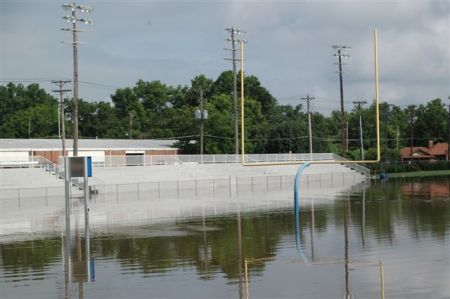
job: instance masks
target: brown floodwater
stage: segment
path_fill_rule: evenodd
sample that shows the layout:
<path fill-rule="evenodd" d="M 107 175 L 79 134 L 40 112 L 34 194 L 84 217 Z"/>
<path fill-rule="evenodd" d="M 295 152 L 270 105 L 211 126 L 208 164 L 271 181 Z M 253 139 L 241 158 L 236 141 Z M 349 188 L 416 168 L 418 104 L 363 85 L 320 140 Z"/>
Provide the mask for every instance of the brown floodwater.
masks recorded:
<path fill-rule="evenodd" d="M 90 258 L 86 261 L 84 229 L 75 230 L 70 241 L 70 250 L 66 250 L 63 234 L 51 232 L 32 235 L 21 235 L 16 238 L 0 239 L 0 298 L 322 298 L 450 298 L 450 178 L 392 181 L 384 183 L 372 182 L 371 186 L 355 192 L 340 194 L 330 200 L 300 199 L 305 203 L 301 207 L 297 249 L 293 207 L 275 208 L 249 211 L 237 205 L 237 211 L 226 214 L 174 220 L 165 223 L 133 224 L 118 227 L 104 226 L 91 229 Z"/>

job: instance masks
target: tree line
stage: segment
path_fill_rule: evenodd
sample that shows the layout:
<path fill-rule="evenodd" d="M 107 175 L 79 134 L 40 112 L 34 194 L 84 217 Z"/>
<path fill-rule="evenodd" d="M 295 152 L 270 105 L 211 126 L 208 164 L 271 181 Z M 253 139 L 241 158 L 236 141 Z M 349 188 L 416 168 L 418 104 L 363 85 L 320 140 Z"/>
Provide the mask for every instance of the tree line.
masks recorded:
<path fill-rule="evenodd" d="M 208 112 L 208 118 L 205 122 L 205 139 L 204 144 L 205 154 L 234 153 L 232 101 L 232 71 L 223 71 L 215 81 L 201 74 L 191 80 L 190 86 L 171 86 L 158 81 L 148 81 L 140 80 L 132 87 L 118 88 L 111 96 L 111 102 L 79 100 L 79 134 L 81 138 L 130 138 L 129 133 L 133 139 L 176 139 L 178 147 L 185 153 L 199 153 L 199 122 L 194 116 L 195 110 L 199 108 L 199 91 L 203 91 L 205 101 L 203 106 Z M 250 75 L 245 77 L 246 148 L 249 153 L 271 153 L 308 152 L 309 148 L 308 140 L 307 113 L 303 105 L 281 105 L 269 91 L 262 85 L 256 76 Z M 36 84 L 25 85 L 9 83 L 0 87 L 0 138 L 58 138 L 58 100 Z M 411 145 L 411 118 L 415 116 L 413 145 L 418 146 L 428 146 L 428 140 L 447 141 L 448 114 L 442 99 L 434 99 L 416 107 L 410 106 L 404 108 L 383 102 L 380 107 L 382 148 L 383 154 L 390 159 L 398 159 L 398 148 Z M 340 114 L 337 100 L 335 109 L 328 117 L 318 112 L 312 112 L 313 142 L 314 152 L 329 152 L 340 153 Z M 360 110 L 363 123 L 364 146 L 366 150 L 366 159 L 375 158 L 375 106 L 373 102 Z M 359 117 L 358 110 L 354 109 L 346 112 L 346 121 L 348 125 L 348 157 L 359 158 Z M 71 137 L 71 123 L 72 101 L 68 98 L 65 102 L 66 120 L 66 136 Z"/>

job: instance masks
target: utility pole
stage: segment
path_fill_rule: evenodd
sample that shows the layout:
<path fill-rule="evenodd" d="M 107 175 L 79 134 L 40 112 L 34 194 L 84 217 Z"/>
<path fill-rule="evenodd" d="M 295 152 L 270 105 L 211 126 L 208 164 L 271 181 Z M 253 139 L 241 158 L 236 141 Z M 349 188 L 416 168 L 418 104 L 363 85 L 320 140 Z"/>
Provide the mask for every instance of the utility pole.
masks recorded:
<path fill-rule="evenodd" d="M 204 90 L 200 89 L 200 109 L 201 113 L 200 126 L 200 154 L 203 158 L 204 148 L 204 120 L 203 101 L 203 91 Z"/>
<path fill-rule="evenodd" d="M 60 89 L 51 91 L 59 93 L 60 98 L 59 105 L 59 111 L 60 111 L 59 115 L 60 119 L 59 122 L 61 125 L 60 133 L 61 131 L 60 137 L 62 144 L 62 156 L 65 156 L 65 151 L 66 153 L 65 146 L 65 118 L 64 99 L 63 95 L 65 92 L 69 92 L 72 90 L 68 89 L 63 89 L 63 87 L 66 83 L 70 83 L 72 81 L 68 80 L 55 80 L 51 83 L 58 85 L 56 86 Z"/>
<path fill-rule="evenodd" d="M 129 111 L 129 138 L 131 141 L 132 137 L 132 121 L 135 114 L 134 111 Z"/>
<path fill-rule="evenodd" d="M 31 133 L 31 115 L 29 115 L 28 120 L 28 139 L 30 139 Z"/>
<path fill-rule="evenodd" d="M 311 155 L 313 153 L 312 134 L 311 114 L 310 109 L 310 101 L 315 99 L 315 98 L 308 95 L 306 97 L 302 97 L 301 100 L 305 100 L 307 104 L 308 123 L 308 127 L 309 145 L 309 151 Z"/>
<path fill-rule="evenodd" d="M 65 10 L 71 11 L 71 15 L 67 15 L 63 17 L 67 22 L 72 23 L 72 28 L 64 28 L 60 30 L 67 31 L 71 31 L 72 33 L 73 60 L 73 113 L 72 117 L 73 127 L 73 156 L 78 156 L 78 44 L 79 44 L 76 33 L 86 31 L 77 29 L 77 21 L 85 24 L 92 25 L 93 21 L 89 19 L 81 18 L 76 17 L 76 11 L 79 10 L 83 12 L 91 13 L 93 9 L 87 6 L 81 5 L 74 3 L 64 4 L 61 6 Z"/>
<path fill-rule="evenodd" d="M 415 107 L 414 105 L 410 107 L 410 119 L 411 132 L 410 149 L 410 160 L 412 164 L 413 158 L 413 150 L 414 132 L 414 123 L 417 119 L 417 117 L 415 117 Z"/>
<path fill-rule="evenodd" d="M 343 85 L 343 80 L 342 73 L 343 75 L 342 66 L 342 58 L 348 58 L 351 56 L 342 52 L 351 49 L 351 47 L 343 45 L 334 45 L 331 47 L 337 51 L 334 55 L 338 58 L 338 68 L 340 87 L 340 96 L 341 122 L 340 120 L 341 128 L 341 139 L 342 155 L 345 159 L 347 154 L 346 143 L 346 139 L 345 118 L 344 102 Z"/>
<path fill-rule="evenodd" d="M 359 116 L 359 121 L 360 139 L 360 152 L 361 160 L 364 160 L 364 154 L 363 135 L 362 119 L 361 112 L 361 105 L 363 105 L 367 103 L 367 101 L 353 101 L 353 103 L 358 112 Z"/>
<path fill-rule="evenodd" d="M 448 106 L 448 135 L 447 148 L 448 146 L 447 153 L 447 161 L 450 161 L 450 103 Z M 450 100 L 450 96 L 448 96 L 449 101 Z"/>
<path fill-rule="evenodd" d="M 224 29 L 230 33 L 230 38 L 225 39 L 231 43 L 231 49 L 224 49 L 232 51 L 232 59 L 226 58 L 224 60 L 232 60 L 233 84 L 233 92 L 232 90 L 233 98 L 233 102 L 234 132 L 235 150 L 235 154 L 238 155 L 239 153 L 239 146 L 238 123 L 238 119 L 237 96 L 237 78 L 236 63 L 239 59 L 236 58 L 236 43 L 241 41 L 235 37 L 238 35 L 242 35 L 246 33 L 237 28 L 233 27 L 229 27 Z"/>

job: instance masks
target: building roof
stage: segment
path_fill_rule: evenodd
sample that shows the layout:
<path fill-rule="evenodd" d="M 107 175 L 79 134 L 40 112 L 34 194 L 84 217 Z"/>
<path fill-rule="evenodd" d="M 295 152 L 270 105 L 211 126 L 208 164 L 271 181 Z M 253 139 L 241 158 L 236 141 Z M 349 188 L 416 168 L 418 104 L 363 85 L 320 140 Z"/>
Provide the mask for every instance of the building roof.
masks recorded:
<path fill-rule="evenodd" d="M 432 145 L 429 147 L 413 147 L 412 150 L 412 157 L 418 159 L 433 159 L 437 157 L 438 156 L 445 156 L 447 155 L 448 147 L 448 143 L 439 143 Z M 405 147 L 400 150 L 401 158 L 405 159 L 410 158 L 411 158 L 411 148 L 409 147 Z"/>
<path fill-rule="evenodd" d="M 448 150 L 448 143 L 438 143 L 436 144 L 430 148 L 430 154 L 435 155 L 446 155 L 446 154 Z"/>
<path fill-rule="evenodd" d="M 145 139 L 141 140 L 119 139 L 79 139 L 79 150 L 87 149 L 92 150 L 96 149 L 101 150 L 127 149 L 132 150 L 148 150 L 153 149 L 157 150 L 166 149 L 174 149 L 175 140 L 167 140 Z M 61 150 L 61 141 L 58 139 L 0 139 L 0 151 L 21 150 Z M 73 143 L 73 139 L 66 139 L 66 146 L 67 150 L 72 150 Z"/>

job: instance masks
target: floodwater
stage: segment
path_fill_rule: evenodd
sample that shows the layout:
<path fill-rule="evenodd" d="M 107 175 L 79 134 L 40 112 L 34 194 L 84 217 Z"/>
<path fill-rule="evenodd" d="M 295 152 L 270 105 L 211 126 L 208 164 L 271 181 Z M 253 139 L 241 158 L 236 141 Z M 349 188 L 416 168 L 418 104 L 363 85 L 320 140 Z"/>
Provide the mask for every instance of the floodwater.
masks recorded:
<path fill-rule="evenodd" d="M 18 236 L 17 240 L 0 240 L 0 298 L 322 298 L 450 298 L 450 178 L 416 180 L 392 180 L 386 183 L 374 182 L 367 188 L 354 193 L 336 195 L 334 200 L 316 202 L 312 199 L 301 199 L 307 203 L 301 206 L 297 249 L 293 210 L 287 207 L 252 211 L 240 210 L 236 213 L 179 220 L 163 223 L 96 228 L 91 230 L 90 257 L 86 262 L 85 250 L 86 246 L 83 227 L 73 233 L 68 251 L 61 233 L 38 234 L 31 236 Z"/>

